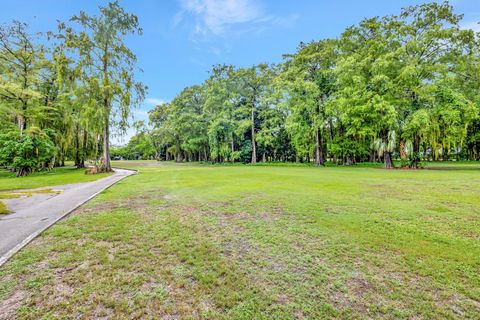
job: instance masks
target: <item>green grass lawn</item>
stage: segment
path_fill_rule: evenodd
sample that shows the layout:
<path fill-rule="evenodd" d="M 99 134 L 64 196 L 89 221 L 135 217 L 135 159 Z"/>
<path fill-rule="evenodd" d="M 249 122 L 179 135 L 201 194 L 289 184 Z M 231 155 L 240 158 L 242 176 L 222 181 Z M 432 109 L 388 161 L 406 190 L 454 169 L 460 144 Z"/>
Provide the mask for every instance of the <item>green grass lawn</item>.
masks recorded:
<path fill-rule="evenodd" d="M 68 184 L 75 183 L 93 181 L 109 175 L 109 173 L 104 174 L 90 175 L 85 175 L 85 169 L 77 169 L 73 167 L 61 167 L 45 171 L 34 173 L 25 177 L 15 177 L 15 173 L 4 171 L 0 171 L 0 191 L 6 190 L 25 189 Z"/>
<path fill-rule="evenodd" d="M 455 170 L 382 170 L 377 168 L 249 166 L 204 166 L 122 162 L 121 167 L 139 167 L 140 173 L 122 180 L 35 240 L 0 269 L 0 310 L 11 318 L 26 319 L 81 318 L 88 319 L 105 317 L 115 319 L 242 319 L 411 318 L 419 319 L 478 318 L 480 311 L 480 169 L 459 167 Z"/>

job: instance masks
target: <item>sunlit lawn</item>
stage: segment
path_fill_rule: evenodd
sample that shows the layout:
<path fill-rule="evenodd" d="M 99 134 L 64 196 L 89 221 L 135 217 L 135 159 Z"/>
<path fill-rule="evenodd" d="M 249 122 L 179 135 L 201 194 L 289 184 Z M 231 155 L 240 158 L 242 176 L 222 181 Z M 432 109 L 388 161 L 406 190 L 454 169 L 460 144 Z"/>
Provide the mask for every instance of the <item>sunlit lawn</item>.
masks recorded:
<path fill-rule="evenodd" d="M 93 181 L 109 175 L 110 174 L 88 175 L 85 174 L 85 169 L 77 169 L 73 167 L 62 167 L 51 170 L 47 170 L 31 174 L 31 175 L 23 177 L 16 177 L 14 173 L 4 170 L 0 172 L 0 191 L 5 190 L 24 189 L 67 184 L 73 183 Z"/>
<path fill-rule="evenodd" d="M 227 319 L 410 318 L 438 319 L 445 318 L 478 318 L 480 311 L 480 168 L 473 166 L 459 170 L 384 170 L 376 168 L 314 167 L 157 165 L 150 161 L 139 166 L 140 174 L 124 179 L 34 241 L 0 269 L 0 310 L 9 317 L 22 319 L 59 318 L 152 318 L 179 319 L 190 318 Z M 142 163 L 122 162 L 119 167 L 137 166 Z"/>

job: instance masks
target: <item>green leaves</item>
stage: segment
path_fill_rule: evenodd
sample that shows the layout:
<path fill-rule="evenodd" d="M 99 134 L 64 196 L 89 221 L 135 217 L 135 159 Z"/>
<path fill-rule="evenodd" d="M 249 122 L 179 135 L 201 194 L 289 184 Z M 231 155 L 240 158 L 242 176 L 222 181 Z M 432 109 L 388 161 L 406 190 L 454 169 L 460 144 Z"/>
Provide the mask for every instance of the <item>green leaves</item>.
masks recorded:
<path fill-rule="evenodd" d="M 7 166 L 16 169 L 18 177 L 38 170 L 47 165 L 54 155 L 55 147 L 53 143 L 45 132 L 35 127 L 31 127 L 22 135 L 17 131 L 13 131 L 6 133 L 0 134 L 0 166 Z"/>

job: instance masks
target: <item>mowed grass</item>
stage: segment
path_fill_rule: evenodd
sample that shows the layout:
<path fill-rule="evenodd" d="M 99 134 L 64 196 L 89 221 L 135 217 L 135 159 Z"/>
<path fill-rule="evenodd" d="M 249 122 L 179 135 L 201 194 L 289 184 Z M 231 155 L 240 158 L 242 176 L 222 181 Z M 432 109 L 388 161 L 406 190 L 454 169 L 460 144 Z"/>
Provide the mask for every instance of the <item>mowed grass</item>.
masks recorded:
<path fill-rule="evenodd" d="M 96 180 L 108 176 L 109 173 L 104 174 L 90 175 L 85 175 L 85 169 L 77 169 L 73 167 L 61 167 L 36 173 L 23 177 L 16 177 L 14 173 L 7 171 L 0 171 L 0 191 L 7 190 L 26 189 L 68 184 L 72 183 L 87 182 Z"/>
<path fill-rule="evenodd" d="M 71 318 L 152 319 L 285 319 L 364 318 L 478 319 L 480 312 L 480 170 L 384 170 L 373 168 L 345 168 L 160 165 L 133 162 L 121 163 L 123 167 L 139 165 L 140 173 L 122 180 L 35 240 L 0 269 L 0 318 L 37 319 Z"/>

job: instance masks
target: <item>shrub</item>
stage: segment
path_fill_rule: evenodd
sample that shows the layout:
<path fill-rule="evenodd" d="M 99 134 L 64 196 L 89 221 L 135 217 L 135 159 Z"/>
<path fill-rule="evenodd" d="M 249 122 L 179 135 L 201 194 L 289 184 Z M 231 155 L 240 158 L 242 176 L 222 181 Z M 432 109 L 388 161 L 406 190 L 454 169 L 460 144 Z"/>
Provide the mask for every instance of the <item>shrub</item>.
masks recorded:
<path fill-rule="evenodd" d="M 17 176 L 24 176 L 44 168 L 53 158 L 55 150 L 54 144 L 45 132 L 36 127 L 31 127 L 21 134 L 17 131 L 11 131 L 6 133 L 0 134 L 0 166 L 2 166 L 13 169 L 17 174 Z"/>

